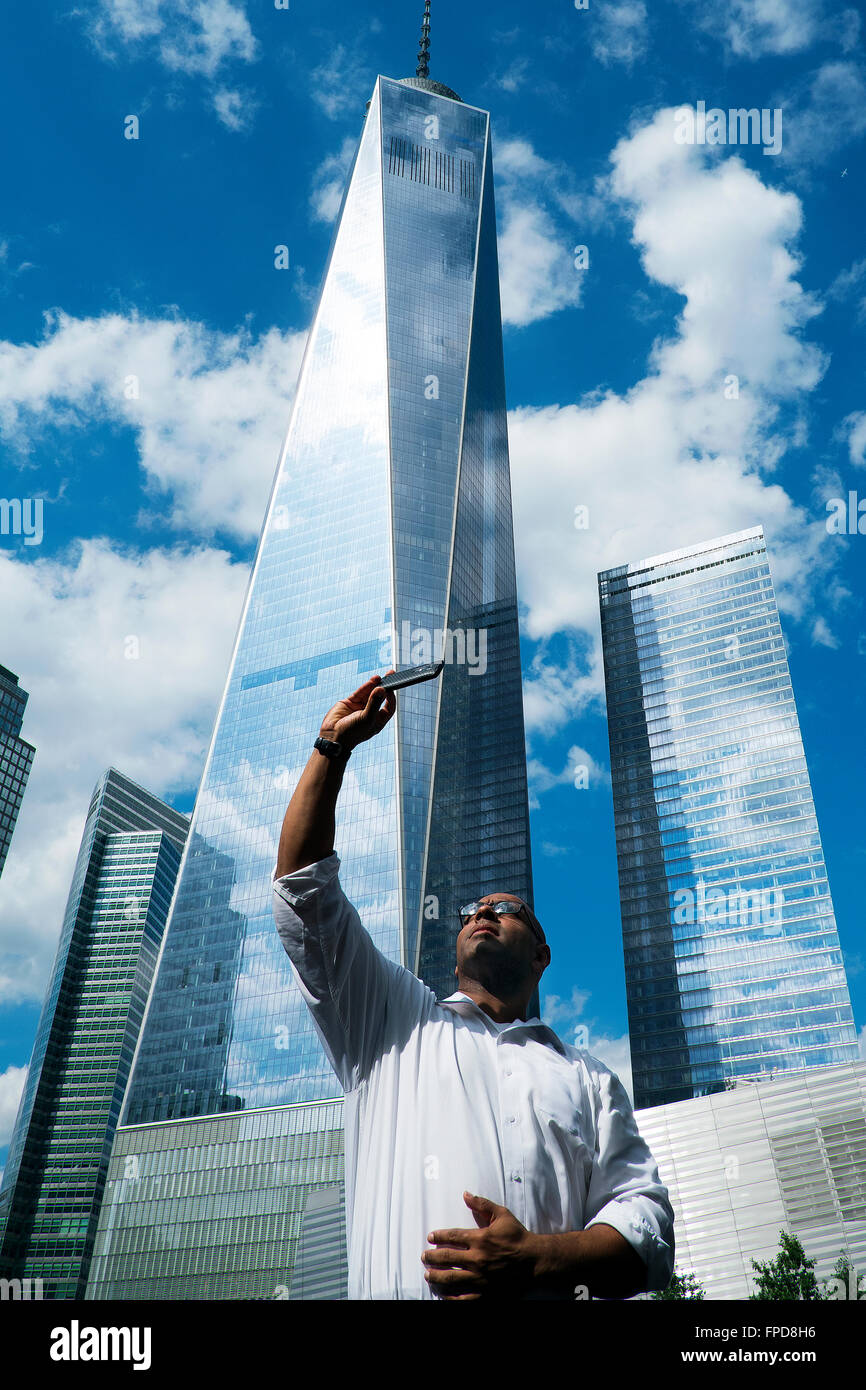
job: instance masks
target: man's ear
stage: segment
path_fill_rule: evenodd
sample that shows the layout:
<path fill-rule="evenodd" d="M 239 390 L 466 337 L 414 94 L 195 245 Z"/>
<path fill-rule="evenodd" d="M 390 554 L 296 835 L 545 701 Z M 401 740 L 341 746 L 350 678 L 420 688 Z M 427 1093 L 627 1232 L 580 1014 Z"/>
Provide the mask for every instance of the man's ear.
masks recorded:
<path fill-rule="evenodd" d="M 544 971 L 550 963 L 551 955 L 549 946 L 545 943 L 539 943 L 536 953 L 534 963 L 539 965 L 538 972 L 538 978 L 540 978 Z"/>

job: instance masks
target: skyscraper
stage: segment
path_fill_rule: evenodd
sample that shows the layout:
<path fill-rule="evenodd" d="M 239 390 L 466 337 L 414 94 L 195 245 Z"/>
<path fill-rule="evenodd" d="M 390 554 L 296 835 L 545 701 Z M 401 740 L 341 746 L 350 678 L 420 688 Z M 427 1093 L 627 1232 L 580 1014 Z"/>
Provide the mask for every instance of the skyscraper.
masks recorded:
<path fill-rule="evenodd" d="M 733 1078 L 855 1062 L 857 1038 L 763 530 L 759 527 L 604 572 L 599 582 L 629 1021 L 636 1108 L 653 1106 L 719 1091 Z"/>
<path fill-rule="evenodd" d="M 93 793 L 64 918 L 56 960 L 39 1025 L 0 1192 L 0 1277 L 42 1280 L 45 1298 L 83 1298 L 111 1147 L 188 828 L 188 819 L 112 769 L 104 774 Z"/>
<path fill-rule="evenodd" d="M 18 677 L 6 668 L 0 665 L 0 875 L 3 870 L 35 753 L 35 748 L 19 737 L 28 696 L 20 687 Z"/>
<path fill-rule="evenodd" d="M 344 200 L 258 551 L 128 1096 L 123 1145 L 190 1146 L 193 1129 L 179 1124 L 144 1134 L 153 1123 L 223 1115 L 195 1129 L 225 1151 L 216 1186 L 235 1225 L 222 1225 L 215 1201 L 183 1231 L 189 1274 L 168 1257 L 155 1260 L 145 1204 L 149 1187 L 116 1181 L 112 1232 L 101 1245 L 95 1296 L 190 1297 L 261 1296 L 288 1283 L 309 1192 L 341 1181 L 333 1099 L 339 1091 L 273 928 L 271 882 L 281 818 L 327 709 L 371 673 L 430 659 L 442 649 L 447 663 L 440 680 L 401 691 L 396 716 L 384 737 L 356 752 L 344 779 L 337 830 L 342 882 L 378 947 L 417 972 L 440 994 L 452 993 L 459 905 L 498 886 L 531 898 L 527 795 L 489 116 L 428 77 L 429 13 L 416 78 L 377 81 Z M 276 1190 L 265 1173 L 236 1189 L 243 1135 L 263 1138 L 288 1175 Z M 212 881 L 215 862 L 232 867 L 221 888 Z M 112 1242 L 121 1230 L 129 1255 L 116 1260 Z M 217 970 L 222 1003 L 213 998 Z"/>

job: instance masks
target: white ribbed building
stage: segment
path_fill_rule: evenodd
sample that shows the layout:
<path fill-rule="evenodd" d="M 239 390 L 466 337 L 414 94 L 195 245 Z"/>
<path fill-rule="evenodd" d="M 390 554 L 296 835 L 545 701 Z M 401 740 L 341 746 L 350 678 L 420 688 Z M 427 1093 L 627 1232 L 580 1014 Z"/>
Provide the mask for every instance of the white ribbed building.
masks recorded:
<path fill-rule="evenodd" d="M 842 1251 L 860 1275 L 866 1276 L 866 1061 L 843 1066 L 782 1074 L 775 1078 L 739 1082 L 726 1092 L 637 1111 L 637 1123 L 656 1159 L 676 1212 L 676 1270 L 693 1274 L 705 1288 L 707 1299 L 730 1300 L 747 1298 L 754 1288 L 751 1259 L 765 1261 L 777 1255 L 781 1228 L 798 1236 L 820 1279 L 829 1278 Z"/>

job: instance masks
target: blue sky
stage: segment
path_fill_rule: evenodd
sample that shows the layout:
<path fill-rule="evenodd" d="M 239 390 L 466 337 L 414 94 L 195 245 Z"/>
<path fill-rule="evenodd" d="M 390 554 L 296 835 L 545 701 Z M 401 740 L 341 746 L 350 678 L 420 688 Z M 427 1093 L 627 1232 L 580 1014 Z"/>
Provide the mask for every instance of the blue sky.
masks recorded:
<path fill-rule="evenodd" d="M 762 523 L 767 533 L 858 1026 L 866 1019 L 862 814 L 865 644 L 863 536 L 827 533 L 828 499 L 866 494 L 866 253 L 863 248 L 866 55 L 858 11 L 818 0 L 735 0 L 722 8 L 683 0 L 603 0 L 473 5 L 433 0 L 432 74 L 493 115 L 537 909 L 555 949 L 545 982 L 548 1016 L 566 1038 L 583 1022 L 594 1050 L 627 1073 L 627 1030 L 595 583 L 597 570 Z M 346 171 L 377 72 L 396 77 L 414 73 L 420 0 L 292 0 L 288 9 L 250 0 L 85 0 L 6 9 L 0 19 L 2 148 L 0 241 L 0 497 L 44 500 L 42 543 L 0 535 L 0 659 L 32 694 L 24 731 L 39 751 L 0 889 L 0 1163 L 11 1130 L 91 789 L 109 762 L 185 810 L 191 810 Z M 781 152 L 766 155 L 762 144 L 676 142 L 677 110 L 781 110 Z M 589 787 L 574 788 L 575 763 L 590 767 Z M 289 269 L 275 269 L 274 246 L 289 246 Z M 574 529 L 574 507 L 589 507 L 589 529 Z M 141 660 L 125 660 L 127 637 L 138 638 Z M 589 266 L 576 269 L 575 247 L 587 247 Z"/>

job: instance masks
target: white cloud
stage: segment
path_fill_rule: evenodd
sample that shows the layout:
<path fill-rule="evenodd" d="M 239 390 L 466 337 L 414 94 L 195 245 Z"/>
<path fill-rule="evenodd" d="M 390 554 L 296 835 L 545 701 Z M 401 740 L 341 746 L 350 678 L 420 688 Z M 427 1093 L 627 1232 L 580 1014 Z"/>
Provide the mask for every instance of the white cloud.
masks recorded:
<path fill-rule="evenodd" d="M 646 53 L 648 44 L 647 8 L 643 0 L 621 0 L 621 4 L 605 0 L 591 11 L 592 21 L 590 40 L 594 56 L 606 67 L 619 62 L 629 68 Z"/>
<path fill-rule="evenodd" d="M 97 35 L 101 38 L 112 32 L 125 43 L 134 43 L 160 34 L 165 21 L 165 0 L 99 0 L 93 16 L 94 27 Z"/>
<path fill-rule="evenodd" d="M 529 786 L 530 808 L 535 809 L 539 804 L 539 796 L 553 787 L 560 785 L 574 786 L 576 777 L 580 773 L 581 789 L 592 788 L 608 784 L 610 780 L 608 771 L 596 762 L 592 755 L 576 744 L 569 749 L 562 769 L 558 774 L 537 758 L 528 758 L 527 769 Z"/>
<path fill-rule="evenodd" d="M 166 12 L 171 16 L 172 27 L 167 26 L 161 46 L 161 57 L 166 66 L 188 73 L 196 73 L 212 78 L 223 63 L 232 60 L 251 62 L 257 57 L 257 45 L 243 6 L 228 0 L 173 0 Z"/>
<path fill-rule="evenodd" d="M 527 140 L 514 138 L 496 147 L 494 159 L 500 220 L 499 241 L 500 280 L 503 324 L 522 327 L 580 302 L 583 275 L 588 273 L 575 267 L 576 219 L 583 215 L 587 226 L 596 209 L 582 202 L 573 190 L 569 171 L 540 157 Z"/>
<path fill-rule="evenodd" d="M 549 213 L 537 204 L 507 200 L 503 209 L 499 245 L 500 275 L 503 323 L 523 327 L 580 301 L 583 272 L 576 270 L 568 247 Z"/>
<path fill-rule="evenodd" d="M 34 268 L 34 263 L 26 260 L 20 262 L 14 266 L 10 263 L 10 242 L 7 238 L 0 241 L 0 291 L 5 291 L 17 277 L 29 270 Z"/>
<path fill-rule="evenodd" d="M 116 56 L 116 45 L 154 47 L 161 62 L 171 70 L 213 79 L 224 64 L 233 61 L 253 62 L 258 56 L 258 47 L 243 5 L 235 0 L 99 0 L 96 9 L 91 11 L 91 36 L 101 52 L 108 57 Z"/>
<path fill-rule="evenodd" d="M 338 44 L 329 50 L 327 59 L 309 74 L 307 79 L 310 96 L 329 119 L 336 120 L 352 114 L 362 118 L 374 85 L 368 64 L 360 59 L 354 46 Z"/>
<path fill-rule="evenodd" d="M 866 322 L 866 262 L 865 258 L 855 262 L 846 270 L 842 271 L 834 278 L 827 291 L 827 297 L 842 303 L 856 299 L 856 317 L 859 322 Z"/>
<path fill-rule="evenodd" d="M 590 996 L 589 992 L 573 987 L 570 998 L 566 1000 L 555 994 L 545 994 L 542 1001 L 542 1020 L 555 1030 L 561 1029 L 565 1032 L 572 1031 L 581 1018 Z"/>
<path fill-rule="evenodd" d="M 866 258 L 863 258 L 838 274 L 831 283 L 827 291 L 828 297 L 841 301 L 845 301 L 866 285 Z"/>
<path fill-rule="evenodd" d="M 821 378 L 826 359 L 802 334 L 819 307 L 795 279 L 800 265 L 793 249 L 802 223 L 798 198 L 767 186 L 735 156 L 713 158 L 705 147 L 677 145 L 673 139 L 673 111 L 663 111 L 615 147 L 609 190 L 633 221 L 633 238 L 648 276 L 684 296 L 680 317 L 652 349 L 647 374 L 623 395 L 599 389 L 581 404 L 514 410 L 509 418 L 519 590 L 526 611 L 525 630 L 535 640 L 571 630 L 595 645 L 598 631 L 597 571 L 763 523 L 768 534 L 779 600 L 787 611 L 804 616 L 834 559 L 821 518 L 811 521 L 771 475 L 788 447 L 803 440 L 803 398 Z M 602 687 L 596 646 L 590 655 L 575 647 L 563 670 L 547 659 L 527 688 L 527 725 L 539 729 L 585 707 Z M 588 508 L 587 529 L 576 529 L 575 507 Z M 738 378 L 738 398 L 729 398 L 733 376 Z"/>
<path fill-rule="evenodd" d="M 110 764 L 159 796 L 198 783 L 248 579 L 248 569 L 220 551 L 153 550 L 142 556 L 101 540 L 83 542 L 64 558 L 24 562 L 0 551 L 0 650 L 31 696 L 22 733 L 38 750 L 3 875 L 0 899 L 0 999 L 42 999 L 54 953 L 90 796 L 98 778 Z M 126 659 L 128 637 L 138 638 L 140 659 Z"/>
<path fill-rule="evenodd" d="M 496 81 L 498 87 L 510 93 L 516 92 L 525 84 L 528 78 L 529 66 L 529 60 L 525 56 L 514 60 Z"/>
<path fill-rule="evenodd" d="M 0 1147 L 6 1147 L 10 1142 L 28 1070 L 27 1066 L 10 1066 L 4 1072 L 0 1072 Z"/>
<path fill-rule="evenodd" d="M 213 92 L 212 103 L 220 122 L 231 130 L 237 132 L 249 129 L 258 108 L 258 103 L 244 91 L 225 88 L 218 88 Z"/>
<path fill-rule="evenodd" d="M 837 60 L 826 63 L 774 100 L 773 105 L 782 109 L 784 114 L 784 132 L 781 158 L 806 168 L 826 165 L 827 161 L 866 132 L 866 68 L 857 62 Z M 835 177 L 841 172 L 834 168 L 832 172 Z"/>
<path fill-rule="evenodd" d="M 542 158 L 526 138 L 516 137 L 495 145 L 494 163 L 498 198 L 519 198 L 530 193 L 555 211 L 565 214 L 574 221 L 582 216 L 595 221 L 599 214 L 600 204 L 597 199 L 582 197 L 575 191 L 572 171 L 564 165 Z"/>
<path fill-rule="evenodd" d="M 827 21 L 823 14 L 823 0 L 731 0 L 720 10 L 708 10 L 704 0 L 681 0 L 699 26 L 726 44 L 730 52 L 742 58 L 757 59 L 768 54 L 783 55 L 801 51 L 821 37 L 827 37 Z M 836 33 L 856 36 L 856 13 L 849 9 L 836 21 Z"/>
<path fill-rule="evenodd" d="M 814 41 L 822 7 L 819 0 L 755 0 L 730 0 L 724 11 L 723 31 L 734 53 L 740 56 L 756 58 L 765 54 L 785 54 L 802 50 Z"/>
<path fill-rule="evenodd" d="M 543 641 L 525 674 L 523 686 L 524 720 L 527 733 L 554 733 L 568 722 L 603 699 L 604 679 L 600 645 L 596 643 L 587 649 L 572 642 L 565 665 L 550 661 Z M 540 636 L 544 621 L 535 611 L 535 635 Z M 579 621 L 573 613 L 568 625 L 577 625 Z"/>
<path fill-rule="evenodd" d="M 0 343 L 0 438 L 25 453 L 48 426 L 62 423 L 66 430 L 106 421 L 126 424 L 135 432 L 148 488 L 158 500 L 160 526 L 188 527 L 208 535 L 219 529 L 247 540 L 258 535 L 287 422 L 306 335 L 269 331 L 256 341 L 246 330 L 223 335 L 191 322 L 110 315 L 79 320 L 57 311 L 46 316 L 46 332 L 40 344 Z M 164 508 L 165 493 L 171 495 L 171 506 Z"/>
<path fill-rule="evenodd" d="M 326 157 L 314 174 L 310 203 L 315 220 L 331 224 L 337 219 L 347 179 L 354 157 L 358 142 L 355 137 L 350 136 L 345 138 L 338 153 Z"/>
<path fill-rule="evenodd" d="M 830 649 L 838 649 L 841 644 L 840 640 L 834 635 L 824 617 L 819 615 L 813 623 L 811 635 L 813 644 L 823 646 Z"/>
<path fill-rule="evenodd" d="M 866 412 L 851 413 L 843 422 L 843 431 L 847 436 L 850 460 L 856 466 L 866 466 Z"/>

